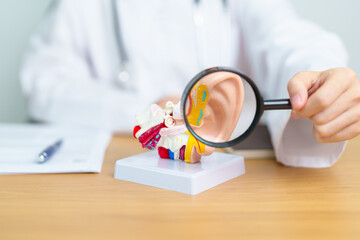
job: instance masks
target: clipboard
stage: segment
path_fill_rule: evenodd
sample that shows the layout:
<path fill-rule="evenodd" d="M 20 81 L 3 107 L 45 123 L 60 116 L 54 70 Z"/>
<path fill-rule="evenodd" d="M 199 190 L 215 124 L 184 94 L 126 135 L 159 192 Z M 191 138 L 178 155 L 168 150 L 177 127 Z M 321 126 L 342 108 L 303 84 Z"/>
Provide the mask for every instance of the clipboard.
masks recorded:
<path fill-rule="evenodd" d="M 269 131 L 266 125 L 262 124 L 258 124 L 255 128 L 253 132 L 243 141 L 231 147 L 225 149 L 227 152 L 238 155 L 244 156 L 244 158 L 275 158 L 275 154 L 273 148 Z"/>

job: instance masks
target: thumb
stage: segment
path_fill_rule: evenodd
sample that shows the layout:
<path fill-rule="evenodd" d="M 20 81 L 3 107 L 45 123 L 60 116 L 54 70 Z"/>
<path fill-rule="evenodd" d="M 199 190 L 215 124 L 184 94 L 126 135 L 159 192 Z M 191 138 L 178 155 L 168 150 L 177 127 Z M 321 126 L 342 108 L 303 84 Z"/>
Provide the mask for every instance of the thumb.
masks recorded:
<path fill-rule="evenodd" d="M 319 72 L 302 71 L 294 75 L 294 76 L 288 83 L 287 87 L 292 107 L 293 110 L 298 111 L 302 109 L 306 104 L 308 97 L 308 91 L 317 80 L 320 74 L 320 72 Z"/>

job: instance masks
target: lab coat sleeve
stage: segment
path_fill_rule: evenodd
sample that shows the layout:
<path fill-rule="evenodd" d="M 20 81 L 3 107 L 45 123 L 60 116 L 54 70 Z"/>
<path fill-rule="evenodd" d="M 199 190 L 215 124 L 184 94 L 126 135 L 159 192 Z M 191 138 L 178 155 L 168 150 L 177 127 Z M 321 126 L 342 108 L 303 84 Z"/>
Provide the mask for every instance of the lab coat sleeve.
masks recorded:
<path fill-rule="evenodd" d="M 106 129 L 118 132 L 129 132 L 135 124 L 134 117 L 137 111 L 144 109 L 146 101 L 134 93 L 119 89 L 95 77 L 91 70 L 91 61 L 87 54 L 82 26 L 72 6 L 71 1 L 60 1 L 48 15 L 48 19 L 37 34 L 32 37 L 29 51 L 26 57 L 20 76 L 23 89 L 28 101 L 29 114 L 33 120 L 48 122 L 84 125 Z"/>
<path fill-rule="evenodd" d="M 297 17 L 294 11 L 286 0 L 250 0 L 242 1 L 238 8 L 238 21 L 241 32 L 243 49 L 242 54 L 246 57 L 244 64 L 252 77 L 257 83 L 265 99 L 278 98 L 288 98 L 287 84 L 296 72 L 307 70 L 312 71 L 322 71 L 330 68 L 347 66 L 347 54 L 339 38 L 333 34 L 325 31 L 313 24 Z M 319 143 L 312 134 L 312 123 L 307 119 L 295 120 L 290 118 L 290 111 L 269 111 L 264 115 L 271 134 L 277 160 L 285 165 L 300 167 L 328 167 L 334 164 L 343 152 L 346 142 L 332 143 Z"/>

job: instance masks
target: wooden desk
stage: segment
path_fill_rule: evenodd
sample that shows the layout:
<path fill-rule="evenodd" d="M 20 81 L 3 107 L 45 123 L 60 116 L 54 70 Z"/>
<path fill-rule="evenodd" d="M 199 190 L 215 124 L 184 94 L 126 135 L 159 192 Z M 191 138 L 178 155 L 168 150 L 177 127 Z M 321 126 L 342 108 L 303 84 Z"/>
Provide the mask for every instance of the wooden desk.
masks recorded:
<path fill-rule="evenodd" d="M 192 196 L 113 179 L 114 164 L 116 160 L 142 151 L 134 139 L 124 136 L 117 136 L 112 141 L 107 151 L 102 174 L 61 174 L 0 176 L 0 240 L 17 239 L 143 239 L 328 239 L 360 239 L 360 142 L 360 138 L 351 141 L 343 157 L 334 167 L 326 169 L 304 169 L 283 167 L 270 159 L 246 160 L 247 174 L 220 185 L 196 196 Z"/>

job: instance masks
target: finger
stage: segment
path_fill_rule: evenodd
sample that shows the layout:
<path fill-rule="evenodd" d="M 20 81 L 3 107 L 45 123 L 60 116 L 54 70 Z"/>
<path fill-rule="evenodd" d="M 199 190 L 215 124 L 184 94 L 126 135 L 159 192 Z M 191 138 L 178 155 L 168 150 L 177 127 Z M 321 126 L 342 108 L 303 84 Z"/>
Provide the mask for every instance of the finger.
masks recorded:
<path fill-rule="evenodd" d="M 316 72 L 304 71 L 296 74 L 289 82 L 287 86 L 289 95 L 293 110 L 297 111 L 303 108 L 305 105 L 308 98 L 308 91 L 313 85 L 317 80 L 320 74 L 320 72 Z"/>
<path fill-rule="evenodd" d="M 307 102 L 304 108 L 297 112 L 300 117 L 305 118 L 311 117 L 325 109 L 329 107 L 350 85 L 348 81 L 341 81 L 344 79 L 342 75 L 333 71 L 327 71 L 322 73 L 318 80 L 322 83 L 318 89 L 309 97 Z"/>
<path fill-rule="evenodd" d="M 350 88 L 348 91 L 340 96 L 333 102 L 331 106 L 309 118 L 311 122 L 315 124 L 316 125 L 323 125 L 332 121 L 346 111 L 347 111 L 356 105 L 358 101 L 359 90 L 356 88 Z"/>
<path fill-rule="evenodd" d="M 349 140 L 355 137 L 360 134 L 360 123 L 358 122 L 348 126 L 339 132 L 334 135 L 330 137 L 326 137 L 324 138 L 319 136 L 314 132 L 315 137 L 319 142 L 324 143 L 330 143 L 344 141 Z"/>
<path fill-rule="evenodd" d="M 332 121 L 328 123 L 321 125 L 314 125 L 313 131 L 314 130 L 316 134 L 316 135 L 322 138 L 325 138 L 330 137 L 336 134 L 348 126 L 353 124 L 359 121 L 360 117 L 360 107 L 354 107 L 340 115 L 340 116 L 336 118 Z"/>

